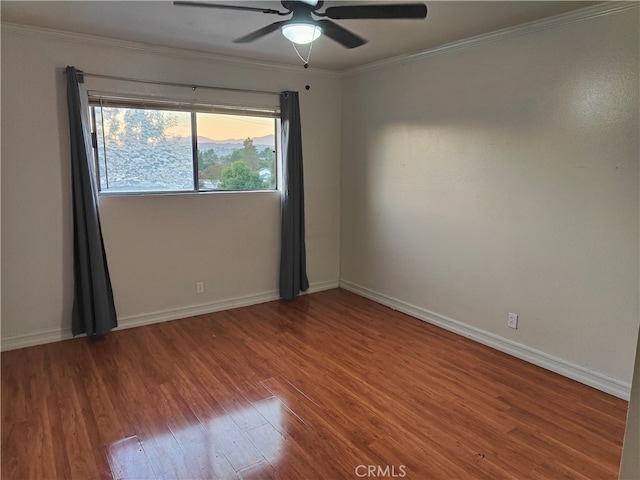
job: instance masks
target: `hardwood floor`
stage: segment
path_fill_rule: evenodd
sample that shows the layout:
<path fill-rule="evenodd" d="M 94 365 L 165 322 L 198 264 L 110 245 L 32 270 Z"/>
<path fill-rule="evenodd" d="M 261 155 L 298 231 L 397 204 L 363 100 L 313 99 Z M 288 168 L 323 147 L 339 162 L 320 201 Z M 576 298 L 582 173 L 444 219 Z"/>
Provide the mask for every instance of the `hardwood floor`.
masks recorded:
<path fill-rule="evenodd" d="M 116 332 L 97 342 L 83 338 L 2 353 L 2 479 L 44 478 L 193 479 L 199 478 L 288 479 L 396 478 L 419 479 L 515 478 L 520 479 L 617 479 L 628 403 L 342 290 L 332 290 L 302 297 L 293 302 L 276 302 Z"/>

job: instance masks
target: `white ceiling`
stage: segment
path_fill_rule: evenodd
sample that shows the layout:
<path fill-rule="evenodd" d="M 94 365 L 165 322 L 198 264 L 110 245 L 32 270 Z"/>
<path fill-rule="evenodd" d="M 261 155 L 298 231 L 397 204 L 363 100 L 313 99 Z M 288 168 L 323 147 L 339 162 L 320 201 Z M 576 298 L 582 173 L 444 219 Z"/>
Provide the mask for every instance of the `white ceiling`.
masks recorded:
<path fill-rule="evenodd" d="M 282 64 L 302 65 L 292 46 L 278 31 L 249 44 L 234 44 L 231 40 L 274 22 L 289 18 L 253 12 L 175 6 L 168 1 L 1 1 L 1 21 L 158 45 L 182 48 Z M 339 20 L 335 22 L 368 40 L 366 45 L 353 49 L 346 49 L 325 36 L 313 43 L 310 66 L 340 71 L 401 55 L 419 52 L 458 40 L 544 18 L 593 5 L 600 2 L 566 1 L 476 1 L 427 1 L 428 15 L 426 20 Z M 221 1 L 220 3 L 284 10 L 278 1 Z M 405 3 L 397 0 L 337 1 L 325 1 L 320 11 L 329 6 L 353 4 L 392 3 Z M 301 54 L 306 55 L 306 47 L 300 47 Z"/>

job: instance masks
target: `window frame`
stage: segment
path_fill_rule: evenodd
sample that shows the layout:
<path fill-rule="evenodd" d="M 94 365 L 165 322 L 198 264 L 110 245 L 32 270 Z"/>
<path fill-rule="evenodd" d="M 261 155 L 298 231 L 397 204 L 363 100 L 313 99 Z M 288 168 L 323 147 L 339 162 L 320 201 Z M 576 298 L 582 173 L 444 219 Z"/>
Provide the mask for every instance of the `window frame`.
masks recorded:
<path fill-rule="evenodd" d="M 92 147 L 97 188 L 99 196 L 179 195 L 205 194 L 216 193 L 239 193 L 278 192 L 281 188 L 281 117 L 279 107 L 244 106 L 228 104 L 218 104 L 186 101 L 169 98 L 134 96 L 88 91 L 91 125 Z M 104 107 L 155 110 L 178 112 L 189 112 L 191 120 L 191 148 L 193 179 L 192 190 L 156 190 L 106 191 L 102 189 L 99 159 L 99 147 L 95 109 Z M 265 117 L 274 119 L 274 160 L 273 175 L 274 187 L 270 188 L 246 190 L 240 189 L 235 190 L 217 189 L 201 189 L 199 185 L 197 113 L 231 115 L 241 117 Z M 108 169 L 106 161 L 104 167 Z"/>

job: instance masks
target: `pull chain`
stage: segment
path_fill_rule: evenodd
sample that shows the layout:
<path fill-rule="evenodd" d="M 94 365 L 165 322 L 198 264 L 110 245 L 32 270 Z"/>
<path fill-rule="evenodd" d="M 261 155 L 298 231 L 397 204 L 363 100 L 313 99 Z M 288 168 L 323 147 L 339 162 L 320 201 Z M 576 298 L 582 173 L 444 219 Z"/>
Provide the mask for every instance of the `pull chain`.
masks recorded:
<path fill-rule="evenodd" d="M 309 51 L 306 59 L 301 55 L 297 48 L 295 43 L 291 42 L 297 55 L 304 63 L 304 68 L 308 68 L 308 66 L 313 46 L 314 41 L 313 40 L 310 44 Z M 316 24 L 316 26 L 314 26 L 314 37 L 315 35 L 315 30 L 318 28 Z"/>

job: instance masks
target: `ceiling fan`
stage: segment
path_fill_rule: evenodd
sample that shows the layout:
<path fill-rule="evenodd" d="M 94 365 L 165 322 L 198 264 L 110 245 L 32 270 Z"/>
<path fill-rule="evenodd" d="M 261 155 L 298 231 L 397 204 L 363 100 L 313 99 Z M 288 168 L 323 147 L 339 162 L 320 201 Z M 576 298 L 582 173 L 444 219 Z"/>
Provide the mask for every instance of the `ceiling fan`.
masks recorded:
<path fill-rule="evenodd" d="M 173 4 L 179 6 L 200 7 L 257 12 L 274 15 L 285 16 L 292 15 L 291 19 L 275 22 L 232 41 L 236 43 L 248 43 L 256 40 L 279 29 L 285 37 L 294 43 L 301 44 L 311 43 L 323 34 L 345 47 L 351 49 L 363 45 L 368 41 L 330 20 L 357 19 L 424 19 L 427 15 L 427 6 L 423 3 L 416 3 L 330 6 L 323 12 L 319 12 L 325 1 L 311 0 L 288 1 L 282 0 L 281 4 L 286 11 L 282 12 L 276 9 L 192 1 L 174 1 Z"/>

